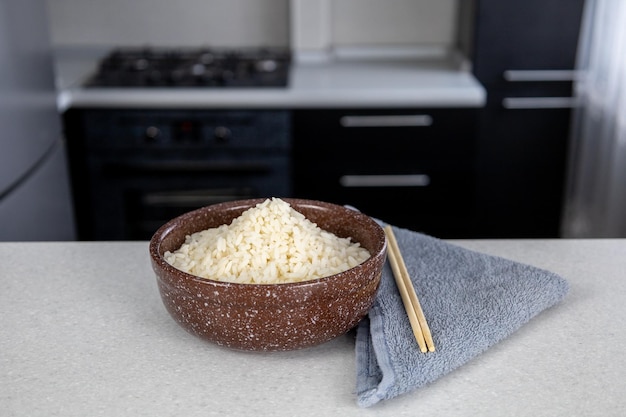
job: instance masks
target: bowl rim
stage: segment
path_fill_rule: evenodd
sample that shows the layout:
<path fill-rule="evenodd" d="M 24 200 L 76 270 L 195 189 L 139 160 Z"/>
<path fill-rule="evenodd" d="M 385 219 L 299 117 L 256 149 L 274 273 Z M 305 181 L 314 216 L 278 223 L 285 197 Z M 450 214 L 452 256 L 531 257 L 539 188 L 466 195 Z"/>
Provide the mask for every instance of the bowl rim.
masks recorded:
<path fill-rule="evenodd" d="M 298 288 L 304 288 L 318 285 L 322 282 L 334 280 L 339 276 L 348 271 L 363 269 L 374 263 L 379 256 L 384 256 L 387 249 L 387 239 L 383 229 L 373 218 L 354 208 L 318 200 L 295 198 L 279 198 L 293 206 L 293 204 L 344 210 L 350 210 L 362 220 L 372 225 L 381 238 L 382 243 L 373 254 L 370 250 L 370 257 L 361 263 L 347 270 L 331 275 L 303 281 L 276 283 L 256 283 L 250 284 L 216 280 L 211 278 L 201 277 L 178 269 L 167 262 L 160 251 L 161 241 L 175 227 L 177 222 L 186 217 L 192 217 L 197 214 L 210 210 L 218 209 L 225 206 L 234 209 L 240 206 L 251 208 L 271 197 L 261 198 L 234 200 L 213 204 L 189 211 L 171 219 L 156 230 L 149 242 L 149 252 L 153 263 L 170 274 L 177 274 L 186 281 L 190 281 L 202 285 L 211 285 L 217 288 L 237 288 L 258 289 L 279 288 L 283 289 Z"/>

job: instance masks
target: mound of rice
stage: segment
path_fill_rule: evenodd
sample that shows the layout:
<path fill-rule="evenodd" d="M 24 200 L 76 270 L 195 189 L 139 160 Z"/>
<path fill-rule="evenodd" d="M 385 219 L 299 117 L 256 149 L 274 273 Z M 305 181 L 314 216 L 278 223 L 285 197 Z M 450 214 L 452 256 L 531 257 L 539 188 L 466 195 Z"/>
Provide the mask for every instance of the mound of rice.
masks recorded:
<path fill-rule="evenodd" d="M 243 213 L 230 224 L 198 232 L 186 237 L 185 243 L 176 251 L 164 253 L 166 261 L 176 268 L 197 276 L 223 281 L 252 284 L 270 284 L 305 281 L 339 273 L 358 265 L 370 257 L 370 253 L 357 242 L 352 242 L 350 238 L 341 238 L 320 228 L 291 207 L 288 203 L 278 198 L 268 199 Z"/>

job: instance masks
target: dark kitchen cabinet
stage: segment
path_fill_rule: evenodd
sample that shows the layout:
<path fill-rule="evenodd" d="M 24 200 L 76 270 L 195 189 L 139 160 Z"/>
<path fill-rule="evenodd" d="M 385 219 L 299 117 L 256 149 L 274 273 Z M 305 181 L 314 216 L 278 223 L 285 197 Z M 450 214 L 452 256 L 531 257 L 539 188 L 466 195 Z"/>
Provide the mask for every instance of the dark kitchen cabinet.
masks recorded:
<path fill-rule="evenodd" d="M 294 192 L 297 197 L 316 199 L 354 206 L 365 213 L 395 225 L 441 237 L 470 237 L 473 231 L 473 178 L 474 127 L 477 109 L 387 109 L 302 109 L 293 111 L 294 147 Z"/>
<path fill-rule="evenodd" d="M 571 98 L 575 64 L 584 0 L 529 0 L 522 2 L 507 0 L 476 0 L 474 4 L 473 27 L 473 40 L 469 54 L 473 64 L 473 73 L 487 90 L 487 104 L 479 113 L 476 155 L 476 209 L 477 237 L 559 237 L 559 232 L 564 190 L 571 107 L 574 103 Z"/>

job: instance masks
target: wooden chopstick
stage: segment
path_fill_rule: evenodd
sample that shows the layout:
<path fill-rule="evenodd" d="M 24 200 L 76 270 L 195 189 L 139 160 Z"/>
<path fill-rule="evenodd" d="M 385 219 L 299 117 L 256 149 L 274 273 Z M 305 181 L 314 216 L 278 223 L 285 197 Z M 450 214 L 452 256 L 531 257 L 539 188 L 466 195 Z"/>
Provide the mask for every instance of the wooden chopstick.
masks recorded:
<path fill-rule="evenodd" d="M 428 351 L 434 352 L 435 348 L 431 333 L 416 293 L 412 283 L 391 226 L 387 225 L 384 229 L 389 242 L 388 256 L 401 297 L 406 311 L 415 337 L 421 351 L 424 353 Z"/>

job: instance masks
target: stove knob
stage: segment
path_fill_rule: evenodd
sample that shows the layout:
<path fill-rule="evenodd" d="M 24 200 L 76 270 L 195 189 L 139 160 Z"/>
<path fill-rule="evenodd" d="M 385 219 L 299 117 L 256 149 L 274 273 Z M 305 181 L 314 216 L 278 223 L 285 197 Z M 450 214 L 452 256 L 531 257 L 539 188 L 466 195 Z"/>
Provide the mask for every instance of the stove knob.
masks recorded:
<path fill-rule="evenodd" d="M 143 71 L 149 68 L 150 64 L 150 63 L 147 59 L 143 58 L 139 58 L 132 63 L 132 69 L 135 71 Z"/>
<path fill-rule="evenodd" d="M 271 59 L 264 59 L 260 60 L 255 63 L 255 67 L 258 72 L 265 73 L 273 72 L 277 70 L 278 66 L 277 62 L 275 60 Z"/>
<path fill-rule="evenodd" d="M 213 64 L 216 59 L 214 54 L 208 51 L 204 52 L 200 55 L 199 60 L 202 64 L 207 65 Z"/>
<path fill-rule="evenodd" d="M 201 63 L 197 63 L 191 66 L 191 74 L 198 77 L 202 76 L 206 73 L 207 69 L 205 65 Z"/>
<path fill-rule="evenodd" d="M 145 137 L 146 141 L 151 142 L 155 142 L 159 139 L 160 135 L 160 129 L 154 126 L 150 126 L 146 128 L 145 133 Z"/>
<path fill-rule="evenodd" d="M 226 127 L 222 126 L 219 126 L 215 128 L 214 132 L 214 136 L 215 140 L 219 143 L 225 143 L 229 141 L 232 137 L 232 133 L 230 129 Z"/>

